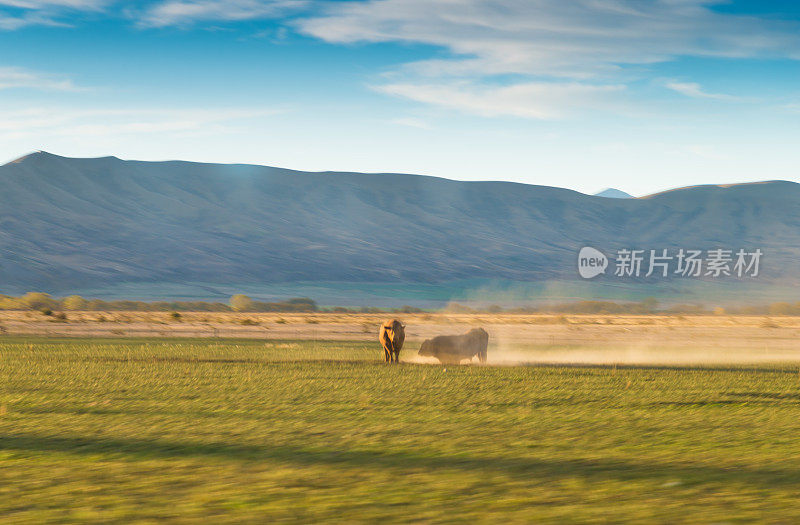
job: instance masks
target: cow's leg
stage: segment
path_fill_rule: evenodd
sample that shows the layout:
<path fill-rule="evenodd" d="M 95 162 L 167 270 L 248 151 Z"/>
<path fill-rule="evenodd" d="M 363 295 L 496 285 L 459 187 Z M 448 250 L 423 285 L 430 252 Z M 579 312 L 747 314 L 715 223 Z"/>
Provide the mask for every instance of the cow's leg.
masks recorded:
<path fill-rule="evenodd" d="M 393 354 L 394 361 L 395 363 L 399 363 L 399 351 L 394 351 Z"/>
<path fill-rule="evenodd" d="M 393 349 L 393 343 L 392 338 L 390 338 L 388 333 L 384 331 L 382 334 L 381 339 L 382 345 L 384 349 L 385 355 L 385 362 L 391 362 L 392 353 Z"/>

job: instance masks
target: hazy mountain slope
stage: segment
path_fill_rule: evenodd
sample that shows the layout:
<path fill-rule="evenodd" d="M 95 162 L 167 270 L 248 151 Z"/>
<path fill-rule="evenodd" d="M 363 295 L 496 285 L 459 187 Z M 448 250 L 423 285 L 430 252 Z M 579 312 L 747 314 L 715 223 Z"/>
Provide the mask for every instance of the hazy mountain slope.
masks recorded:
<path fill-rule="evenodd" d="M 388 279 L 411 282 L 433 282 L 467 278 L 499 278 L 525 280 L 575 277 L 575 251 L 585 243 L 608 251 L 623 247 L 660 248 L 761 247 L 775 263 L 764 269 L 769 277 L 798 277 L 800 269 L 796 263 L 800 242 L 800 184 L 780 182 L 728 187 L 687 188 L 640 199 L 605 199 L 562 189 L 501 182 L 459 182 L 413 175 L 297 172 L 269 167 L 171 162 L 155 163 L 124 161 L 114 158 L 70 159 L 39 152 L 0 168 L 0 289 L 41 289 L 55 292 L 104 283 L 145 281 L 231 283 L 302 281 L 374 281 Z"/>

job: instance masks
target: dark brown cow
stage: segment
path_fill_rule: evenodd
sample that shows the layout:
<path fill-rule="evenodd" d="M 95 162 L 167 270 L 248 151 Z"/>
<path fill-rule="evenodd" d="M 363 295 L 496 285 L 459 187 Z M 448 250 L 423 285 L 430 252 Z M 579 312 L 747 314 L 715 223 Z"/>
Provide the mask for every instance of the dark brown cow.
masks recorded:
<path fill-rule="evenodd" d="M 399 354 L 404 342 L 405 336 L 404 330 L 405 326 L 395 319 L 382 324 L 379 331 L 379 339 L 382 345 L 386 362 L 399 362 Z"/>
<path fill-rule="evenodd" d="M 438 336 L 423 342 L 418 355 L 437 358 L 442 364 L 456 364 L 465 359 L 469 359 L 477 355 L 481 363 L 485 363 L 487 359 L 488 333 L 481 328 L 476 328 L 463 335 L 449 336 Z"/>

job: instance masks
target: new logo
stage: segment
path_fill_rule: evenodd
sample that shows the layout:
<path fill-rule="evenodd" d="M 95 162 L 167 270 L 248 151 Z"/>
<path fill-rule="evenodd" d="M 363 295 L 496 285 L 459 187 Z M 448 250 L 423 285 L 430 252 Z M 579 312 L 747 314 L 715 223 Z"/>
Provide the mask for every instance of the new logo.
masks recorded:
<path fill-rule="evenodd" d="M 604 273 L 608 265 L 608 259 L 603 253 L 596 249 L 591 247 L 583 247 L 580 251 L 578 257 L 578 271 L 581 277 L 585 279 L 590 279 Z"/>

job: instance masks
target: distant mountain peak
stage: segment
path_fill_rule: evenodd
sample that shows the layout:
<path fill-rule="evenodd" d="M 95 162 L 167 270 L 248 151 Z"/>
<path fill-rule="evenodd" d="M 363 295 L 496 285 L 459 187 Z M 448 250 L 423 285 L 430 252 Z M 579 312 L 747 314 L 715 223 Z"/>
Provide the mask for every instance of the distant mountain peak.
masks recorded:
<path fill-rule="evenodd" d="M 595 196 L 608 198 L 625 199 L 630 199 L 635 197 L 623 191 L 613 188 L 608 188 L 594 195 Z"/>
<path fill-rule="evenodd" d="M 9 162 L 8 164 L 21 164 L 33 159 L 45 157 L 53 155 L 42 150 L 37 150 L 37 151 L 24 155 L 16 159 Z"/>
<path fill-rule="evenodd" d="M 71 158 L 58 155 L 42 150 L 38 150 L 20 157 L 7 163 L 7 165 L 35 163 L 50 160 L 80 161 L 83 160 L 100 160 L 104 159 L 111 160 L 121 160 L 116 157 L 112 156 L 89 158 Z"/>

